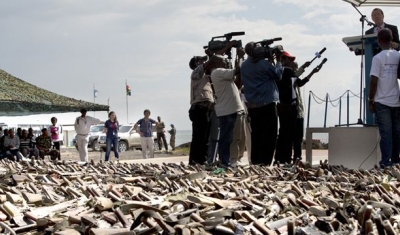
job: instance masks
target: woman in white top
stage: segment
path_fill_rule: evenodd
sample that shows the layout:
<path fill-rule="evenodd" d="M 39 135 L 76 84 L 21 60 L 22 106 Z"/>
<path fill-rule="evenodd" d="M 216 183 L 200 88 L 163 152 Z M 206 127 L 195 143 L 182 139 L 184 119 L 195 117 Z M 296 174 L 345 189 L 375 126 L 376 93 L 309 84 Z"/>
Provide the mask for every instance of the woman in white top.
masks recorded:
<path fill-rule="evenodd" d="M 51 120 L 52 126 L 51 124 L 48 128 L 48 132 L 50 135 L 51 139 L 53 143 L 54 148 L 58 150 L 60 153 L 60 133 L 61 129 L 60 125 L 57 124 L 57 119 L 56 117 L 52 117 Z"/>

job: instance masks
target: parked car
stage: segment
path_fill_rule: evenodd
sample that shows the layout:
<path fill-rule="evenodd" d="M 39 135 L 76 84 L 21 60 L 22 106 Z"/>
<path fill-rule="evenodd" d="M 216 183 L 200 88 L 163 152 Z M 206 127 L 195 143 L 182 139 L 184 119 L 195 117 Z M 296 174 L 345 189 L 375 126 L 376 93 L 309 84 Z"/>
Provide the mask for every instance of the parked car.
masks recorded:
<path fill-rule="evenodd" d="M 91 126 L 89 134 L 88 148 L 92 149 L 94 151 L 99 151 L 100 149 L 100 147 L 98 143 L 98 139 L 100 134 L 103 133 L 104 125 L 105 124 L 97 124 L 99 125 L 95 125 Z M 73 139 L 73 143 L 76 148 L 77 150 L 78 148 L 76 142 L 76 134 Z"/>
<path fill-rule="evenodd" d="M 140 135 L 137 131 L 133 129 L 134 125 L 121 125 L 118 134 L 119 138 L 118 151 L 121 152 L 137 149 L 141 150 L 141 139 Z M 106 151 L 106 134 L 102 132 L 99 136 L 98 143 L 100 148 L 104 151 Z M 154 144 L 154 150 L 158 150 L 159 148 L 158 149 L 157 137 L 156 132 L 153 132 Z"/>

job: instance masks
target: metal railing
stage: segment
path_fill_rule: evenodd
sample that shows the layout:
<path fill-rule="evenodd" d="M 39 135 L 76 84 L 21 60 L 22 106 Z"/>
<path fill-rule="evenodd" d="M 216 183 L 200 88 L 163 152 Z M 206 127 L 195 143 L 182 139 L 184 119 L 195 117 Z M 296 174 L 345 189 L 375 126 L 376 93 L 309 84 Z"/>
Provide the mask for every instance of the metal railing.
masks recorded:
<path fill-rule="evenodd" d="M 327 121 L 328 107 L 329 104 L 334 107 L 338 107 L 339 111 L 338 126 L 350 126 L 349 118 L 350 112 L 350 99 L 355 97 L 360 98 L 360 95 L 354 93 L 350 90 L 346 90 L 342 95 L 335 99 L 331 99 L 329 93 L 326 93 L 326 95 L 324 99 L 321 98 L 311 91 L 309 93 L 308 105 L 307 110 L 307 128 L 309 128 L 310 119 L 311 107 L 311 101 L 314 100 L 318 105 L 325 104 L 324 119 L 324 126 L 322 127 L 326 128 Z M 342 99 L 345 97 L 347 105 L 346 110 L 346 123 L 343 125 L 342 122 Z M 364 121 L 365 119 L 365 111 L 364 113 Z"/>

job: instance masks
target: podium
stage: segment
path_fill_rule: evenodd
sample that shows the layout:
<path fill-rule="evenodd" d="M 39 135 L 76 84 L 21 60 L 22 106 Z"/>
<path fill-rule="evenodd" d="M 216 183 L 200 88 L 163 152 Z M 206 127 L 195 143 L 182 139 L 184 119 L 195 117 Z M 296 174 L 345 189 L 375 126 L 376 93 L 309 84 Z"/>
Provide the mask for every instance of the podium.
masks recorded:
<path fill-rule="evenodd" d="M 350 50 L 354 52 L 356 56 L 360 55 L 364 55 L 364 80 L 365 88 L 363 93 L 364 101 L 363 103 L 364 107 L 363 107 L 366 114 L 365 124 L 370 125 L 374 125 L 374 121 L 373 114 L 369 110 L 368 99 L 369 95 L 370 83 L 370 72 L 372 63 L 372 59 L 376 52 L 379 47 L 377 40 L 377 34 L 364 35 L 364 50 L 362 50 L 362 36 L 358 36 L 346 37 L 341 40 L 347 45 Z"/>

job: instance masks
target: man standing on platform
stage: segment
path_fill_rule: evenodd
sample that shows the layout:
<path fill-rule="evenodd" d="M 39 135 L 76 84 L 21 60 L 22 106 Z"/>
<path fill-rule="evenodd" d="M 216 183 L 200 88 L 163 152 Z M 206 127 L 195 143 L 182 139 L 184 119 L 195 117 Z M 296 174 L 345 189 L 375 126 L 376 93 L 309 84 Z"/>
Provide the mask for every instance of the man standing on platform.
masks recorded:
<path fill-rule="evenodd" d="M 87 109 L 86 108 L 82 108 L 80 112 L 81 112 L 81 116 L 77 117 L 75 121 L 74 127 L 77 134 L 76 135 L 76 140 L 79 153 L 80 157 L 80 161 L 88 163 L 88 148 L 89 134 L 91 126 L 100 123 L 100 120 L 86 115 L 87 111 Z"/>
<path fill-rule="evenodd" d="M 375 113 L 376 120 L 381 138 L 380 142 L 380 146 L 382 158 L 379 165 L 383 168 L 400 162 L 399 156 L 400 136 L 400 99 L 399 101 L 400 91 L 397 79 L 397 70 L 400 58 L 400 54 L 391 48 L 392 42 L 392 32 L 388 29 L 381 29 L 378 34 L 378 43 L 382 51 L 373 57 L 370 75 L 371 76 L 369 96 L 369 109 L 371 113 Z"/>
<path fill-rule="evenodd" d="M 399 50 L 399 42 L 400 44 L 399 37 L 398 29 L 396 26 L 388 24 L 384 22 L 384 15 L 383 11 L 379 8 L 375 8 L 371 13 L 371 17 L 375 24 L 376 25 L 365 32 L 366 35 L 371 34 L 378 34 L 380 30 L 384 29 L 384 28 L 388 29 L 392 32 L 392 36 L 393 38 L 391 44 L 390 43 L 391 48 L 396 49 L 394 50 Z M 374 54 L 376 54 L 380 52 L 379 48 L 376 49 Z"/>

